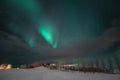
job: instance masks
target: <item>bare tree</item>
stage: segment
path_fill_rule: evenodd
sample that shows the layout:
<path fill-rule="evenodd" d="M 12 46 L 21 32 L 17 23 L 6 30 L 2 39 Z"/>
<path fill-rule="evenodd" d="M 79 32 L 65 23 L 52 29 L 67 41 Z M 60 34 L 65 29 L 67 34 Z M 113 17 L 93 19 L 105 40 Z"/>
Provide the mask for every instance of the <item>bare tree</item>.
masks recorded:
<path fill-rule="evenodd" d="M 101 59 L 102 69 L 104 73 L 106 69 L 104 59 Z"/>
<path fill-rule="evenodd" d="M 95 71 L 94 68 L 94 64 L 92 60 L 91 63 L 91 70 L 94 74 Z"/>
<path fill-rule="evenodd" d="M 85 74 L 86 72 L 86 66 L 85 62 L 82 62 L 82 70 Z"/>
<path fill-rule="evenodd" d="M 114 57 L 115 63 L 117 67 L 119 70 L 120 72 L 120 60 L 117 55 L 114 55 Z"/>
<path fill-rule="evenodd" d="M 111 58 L 108 58 L 109 69 L 112 74 L 113 72 L 113 67 Z"/>
<path fill-rule="evenodd" d="M 99 62 L 97 58 L 96 60 L 96 64 L 97 72 L 99 72 L 99 67 L 100 69 L 99 65 Z"/>

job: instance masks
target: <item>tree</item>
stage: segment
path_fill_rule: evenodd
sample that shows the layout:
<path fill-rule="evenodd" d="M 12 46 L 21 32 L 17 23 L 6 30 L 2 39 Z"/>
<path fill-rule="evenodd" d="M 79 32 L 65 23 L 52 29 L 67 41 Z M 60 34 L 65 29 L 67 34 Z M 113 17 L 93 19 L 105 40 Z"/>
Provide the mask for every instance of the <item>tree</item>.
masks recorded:
<path fill-rule="evenodd" d="M 85 74 L 86 72 L 86 66 L 85 62 L 82 62 L 82 70 Z"/>
<path fill-rule="evenodd" d="M 92 60 L 90 64 L 91 66 L 91 72 L 95 73 L 94 72 L 94 64 Z"/>
<path fill-rule="evenodd" d="M 110 73 L 113 73 L 113 67 L 111 58 L 108 58 L 108 63 L 109 65 L 108 64 L 109 68 Z"/>
<path fill-rule="evenodd" d="M 106 67 L 105 69 L 105 64 L 104 59 L 101 59 L 102 69 L 104 73 L 105 71 Z"/>
<path fill-rule="evenodd" d="M 99 62 L 97 58 L 96 61 L 96 65 L 97 71 L 98 73 L 100 68 L 99 67 Z"/>
<path fill-rule="evenodd" d="M 120 60 L 117 55 L 114 55 L 114 57 L 115 63 L 117 67 L 119 70 L 120 72 Z"/>

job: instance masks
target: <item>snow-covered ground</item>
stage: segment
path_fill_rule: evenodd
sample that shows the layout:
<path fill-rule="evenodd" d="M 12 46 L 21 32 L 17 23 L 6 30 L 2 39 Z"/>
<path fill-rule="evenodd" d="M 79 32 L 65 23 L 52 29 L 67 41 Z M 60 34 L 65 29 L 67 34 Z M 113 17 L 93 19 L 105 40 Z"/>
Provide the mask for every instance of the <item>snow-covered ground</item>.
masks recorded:
<path fill-rule="evenodd" d="M 26 69 L 16 69 L 4 70 L 0 70 L 0 80 L 120 80 L 120 74 L 111 74 L 95 73 L 94 74 L 92 73 L 75 72 L 66 72 L 55 70 L 50 70 L 42 67 L 42 68 Z"/>

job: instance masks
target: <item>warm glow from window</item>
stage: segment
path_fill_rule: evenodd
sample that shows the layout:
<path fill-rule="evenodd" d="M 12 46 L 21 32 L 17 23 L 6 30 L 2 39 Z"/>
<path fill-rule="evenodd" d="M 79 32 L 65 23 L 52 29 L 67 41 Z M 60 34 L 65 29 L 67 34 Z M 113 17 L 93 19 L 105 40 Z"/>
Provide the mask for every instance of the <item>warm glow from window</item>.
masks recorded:
<path fill-rule="evenodd" d="M 12 65 L 10 64 L 1 64 L 0 67 L 0 69 L 11 69 L 12 67 Z"/>

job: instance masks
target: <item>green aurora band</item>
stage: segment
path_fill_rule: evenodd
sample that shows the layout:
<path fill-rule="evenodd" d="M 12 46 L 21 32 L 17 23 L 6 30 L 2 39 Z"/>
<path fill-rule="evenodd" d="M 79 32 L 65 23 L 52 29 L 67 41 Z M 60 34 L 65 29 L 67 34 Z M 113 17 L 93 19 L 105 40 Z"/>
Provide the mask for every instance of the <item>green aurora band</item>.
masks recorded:
<path fill-rule="evenodd" d="M 98 2 L 94 0 L 93 1 L 92 3 L 89 3 L 89 0 L 87 0 L 87 2 L 83 0 L 68 0 L 70 1 L 64 0 L 59 0 L 58 3 L 54 4 L 54 7 L 52 4 L 48 5 L 52 7 L 48 7 L 46 4 L 48 13 L 46 11 L 45 13 L 44 7 L 45 7 L 43 2 L 39 0 L 4 0 L 5 2 L 5 4 L 9 14 L 13 20 L 7 25 L 10 30 L 15 33 L 19 35 L 32 47 L 36 46 L 37 44 L 36 40 L 40 36 L 36 36 L 36 34 L 42 35 L 45 40 L 46 40 L 48 44 L 50 44 L 53 48 L 62 47 L 67 44 L 71 41 L 77 40 L 78 38 L 95 37 L 102 34 L 103 30 L 105 30 L 103 25 L 104 24 L 102 20 L 104 19 L 100 15 L 104 13 L 100 13 L 98 5 L 96 5 Z M 52 21 L 51 18 L 55 19 L 57 21 L 61 23 L 59 24 L 55 23 L 55 21 Z M 28 30 L 27 32 L 27 29 L 30 29 L 29 27 L 35 28 L 34 29 L 34 31 L 31 30 L 31 32 Z M 24 26 L 28 28 L 24 30 Z M 51 17 L 46 17 L 48 16 L 53 16 Z M 59 28 L 60 29 L 62 30 L 59 31 Z M 94 2 L 94 6 L 93 4 Z M 56 5 L 56 9 L 55 7 Z M 103 27 L 101 27 L 102 25 Z M 78 3 L 80 4 L 77 4 Z M 58 31 L 57 29 L 58 28 Z"/>
<path fill-rule="evenodd" d="M 40 5 L 36 4 L 39 3 L 35 0 L 14 0 L 8 1 L 10 0 L 5 0 L 5 5 L 6 3 L 7 7 L 10 11 L 9 12 L 8 10 L 9 14 L 13 17 L 11 18 L 15 20 L 19 19 L 18 23 L 17 25 L 17 20 L 16 23 L 14 22 L 10 22 L 8 26 L 8 29 L 15 33 L 17 33 L 19 35 L 32 47 L 36 46 L 36 40 L 37 36 L 34 35 L 34 31 L 33 33 L 30 33 L 26 32 L 24 28 L 22 27 L 20 27 L 23 26 L 29 26 L 27 25 L 26 24 L 26 23 L 22 21 L 21 16 L 27 18 L 27 19 L 30 23 L 31 24 L 36 24 L 34 25 L 37 30 L 38 28 L 38 32 L 36 32 L 43 36 L 46 41 L 55 48 L 57 47 L 57 43 L 54 42 L 53 41 L 53 33 L 52 35 L 53 29 L 52 31 L 53 27 L 48 20 L 44 21 L 43 24 L 41 21 L 43 21 L 42 19 L 44 19 L 42 11 L 42 5 L 38 4 Z M 24 24 L 22 25 L 21 26 L 19 25 L 20 24 Z M 42 25 L 39 25 L 40 22 L 40 24 L 42 23 Z M 53 44 L 55 43 L 55 45 Z"/>

